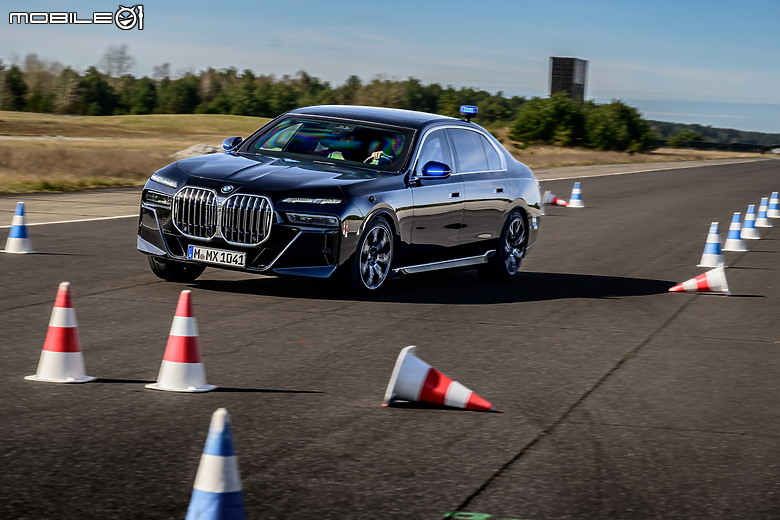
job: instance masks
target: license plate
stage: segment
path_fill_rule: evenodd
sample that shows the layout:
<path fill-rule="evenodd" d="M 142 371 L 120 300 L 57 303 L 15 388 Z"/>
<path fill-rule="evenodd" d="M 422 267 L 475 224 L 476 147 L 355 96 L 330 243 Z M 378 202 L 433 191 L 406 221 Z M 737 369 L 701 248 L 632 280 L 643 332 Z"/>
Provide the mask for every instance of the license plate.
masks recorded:
<path fill-rule="evenodd" d="M 220 265 L 239 267 L 245 267 L 246 263 L 246 253 L 242 252 L 231 251 L 190 245 L 187 251 L 187 259 Z"/>

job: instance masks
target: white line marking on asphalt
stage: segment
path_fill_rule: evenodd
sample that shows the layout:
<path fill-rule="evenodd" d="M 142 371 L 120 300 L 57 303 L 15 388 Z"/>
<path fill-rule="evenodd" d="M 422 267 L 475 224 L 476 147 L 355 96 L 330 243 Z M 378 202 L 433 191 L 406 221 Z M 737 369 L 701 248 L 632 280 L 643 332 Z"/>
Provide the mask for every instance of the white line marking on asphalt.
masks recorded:
<path fill-rule="evenodd" d="M 134 213 L 136 214 L 105 217 L 99 217 L 84 219 L 68 220 L 47 222 L 33 223 L 26 223 L 26 226 L 36 226 L 54 224 L 74 223 L 107 220 L 127 218 L 134 217 L 138 217 L 138 213 Z M 10 228 L 13 225 L 5 225 L 0 227 L 0 229 Z"/>
<path fill-rule="evenodd" d="M 606 173 L 585 174 L 581 175 L 574 175 L 566 177 L 560 177 L 545 179 L 539 179 L 540 182 L 556 181 L 583 178 L 589 178 L 605 176 L 628 175 L 628 174 L 657 172 L 681 169 L 697 168 L 713 166 L 740 164 L 755 162 L 765 161 L 770 159 L 758 159 L 756 160 L 738 161 L 705 165 L 700 164 L 694 165 L 669 165 L 669 167 L 650 169 L 631 171 L 622 171 Z"/>

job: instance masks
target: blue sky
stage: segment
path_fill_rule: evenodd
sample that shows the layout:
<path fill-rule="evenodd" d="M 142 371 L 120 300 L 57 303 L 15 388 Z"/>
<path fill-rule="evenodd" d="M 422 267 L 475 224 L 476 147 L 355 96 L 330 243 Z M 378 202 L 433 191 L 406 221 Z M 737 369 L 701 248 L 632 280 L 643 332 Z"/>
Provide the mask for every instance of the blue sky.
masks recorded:
<path fill-rule="evenodd" d="M 549 87 L 549 56 L 568 56 L 589 60 L 587 98 L 602 102 L 617 98 L 641 110 L 646 118 L 775 133 L 780 133 L 780 0 L 727 1 L 723 0 L 519 0 L 511 1 L 415 0 L 372 2 L 364 0 L 190 1 L 144 1 L 144 30 L 121 31 L 112 25 L 9 25 L 9 12 L 77 12 L 80 18 L 118 9 L 119 2 L 71 0 L 5 0 L 0 43 L 0 57 L 5 63 L 21 61 L 28 53 L 83 69 L 98 63 L 108 47 L 126 44 L 136 61 L 135 76 L 151 75 L 153 67 L 168 62 L 173 72 L 199 71 L 208 67 L 250 69 L 259 74 L 292 74 L 301 69 L 338 87 L 352 73 L 367 81 L 375 77 L 403 80 L 411 76 L 427 83 L 468 87 L 529 97 L 547 95 Z"/>

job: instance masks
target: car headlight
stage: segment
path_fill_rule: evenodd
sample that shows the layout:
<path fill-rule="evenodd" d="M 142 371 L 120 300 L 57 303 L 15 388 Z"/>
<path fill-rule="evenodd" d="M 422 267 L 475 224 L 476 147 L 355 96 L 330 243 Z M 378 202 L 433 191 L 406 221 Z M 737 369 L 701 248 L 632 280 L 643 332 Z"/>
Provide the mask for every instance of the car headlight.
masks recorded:
<path fill-rule="evenodd" d="M 142 201 L 145 202 L 164 206 L 169 207 L 172 205 L 173 198 L 172 196 L 150 190 L 144 190 L 142 197 Z"/>
<path fill-rule="evenodd" d="M 290 222 L 303 225 L 309 225 L 331 227 L 337 227 L 339 224 L 339 219 L 334 216 L 309 214 L 287 212 L 286 215 Z"/>
<path fill-rule="evenodd" d="M 175 189 L 179 186 L 176 181 L 167 178 L 156 173 L 151 175 L 150 179 L 153 181 Z"/>
<path fill-rule="evenodd" d="M 336 198 L 318 198 L 296 197 L 289 197 L 282 200 L 281 202 L 286 203 L 296 203 L 319 204 L 341 204 L 345 200 Z"/>

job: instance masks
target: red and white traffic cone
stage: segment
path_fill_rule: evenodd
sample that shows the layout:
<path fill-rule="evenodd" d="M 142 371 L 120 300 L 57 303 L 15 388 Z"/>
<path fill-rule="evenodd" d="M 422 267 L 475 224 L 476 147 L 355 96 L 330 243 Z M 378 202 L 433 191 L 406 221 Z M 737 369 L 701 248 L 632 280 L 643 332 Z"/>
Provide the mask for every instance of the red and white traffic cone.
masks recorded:
<path fill-rule="evenodd" d="M 59 287 L 50 320 L 47 334 L 41 354 L 36 374 L 24 377 L 28 380 L 48 382 L 67 383 L 83 383 L 91 381 L 96 377 L 87 376 L 82 354 L 79 345 L 76 315 L 73 306 L 69 282 L 62 282 Z"/>
<path fill-rule="evenodd" d="M 198 334 L 197 323 L 192 310 L 191 291 L 185 290 L 181 292 L 164 356 L 158 375 L 158 379 L 156 383 L 146 385 L 148 389 L 178 392 L 206 392 L 216 389 L 216 386 L 206 384 L 205 369 L 200 356 L 198 346 Z"/>
<path fill-rule="evenodd" d="M 403 349 L 399 355 L 390 380 L 384 399 L 383 406 L 391 405 L 400 400 L 405 401 L 425 403 L 477 411 L 495 411 L 495 406 L 491 403 L 474 393 L 463 385 L 451 379 L 435 369 L 414 355 L 416 347 L 410 346 Z"/>
<path fill-rule="evenodd" d="M 546 204 L 556 205 L 565 207 L 568 206 L 568 202 L 565 200 L 558 197 L 549 191 L 545 191 L 543 197 L 543 203 Z"/>
<path fill-rule="evenodd" d="M 730 293 L 724 270 L 724 266 L 722 264 L 717 267 L 703 274 L 670 288 L 668 292 L 706 292 L 721 293 L 726 295 L 730 295 Z"/>

